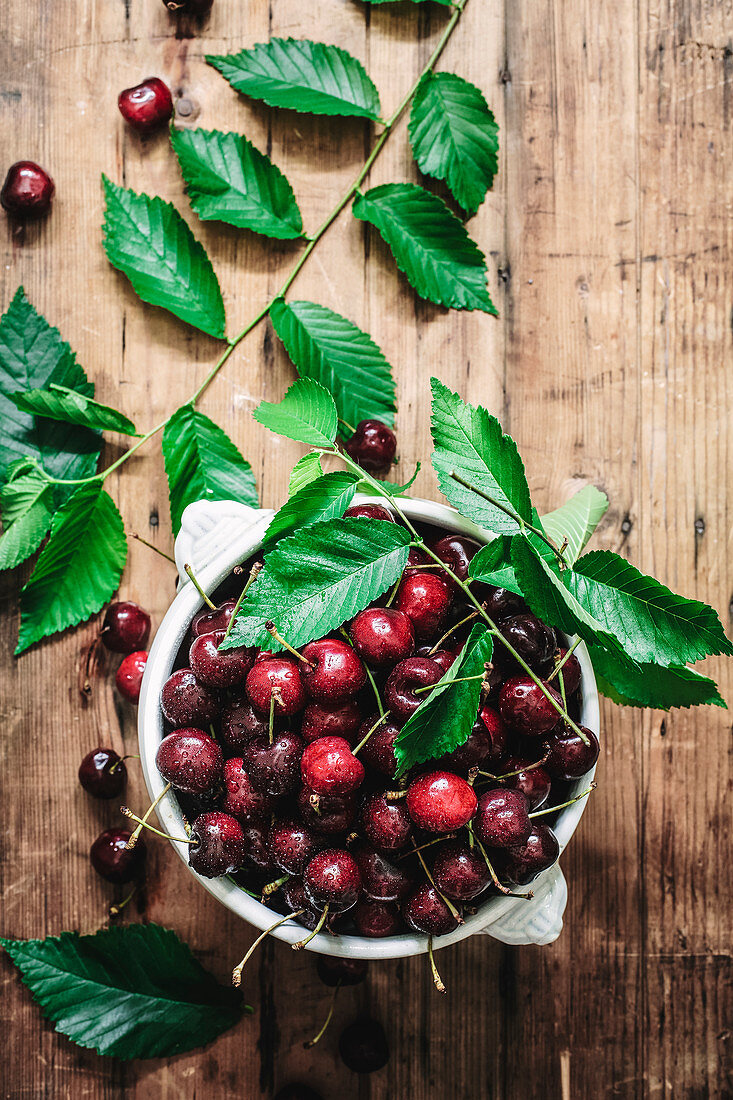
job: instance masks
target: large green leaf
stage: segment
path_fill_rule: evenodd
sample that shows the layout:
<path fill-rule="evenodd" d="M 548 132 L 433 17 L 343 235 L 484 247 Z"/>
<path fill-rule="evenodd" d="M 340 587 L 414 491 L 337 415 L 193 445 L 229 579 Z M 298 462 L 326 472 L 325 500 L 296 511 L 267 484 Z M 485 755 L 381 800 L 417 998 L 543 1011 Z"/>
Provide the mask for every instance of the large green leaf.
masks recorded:
<path fill-rule="evenodd" d="M 10 468 L 10 478 L 0 491 L 0 505 L 2 512 L 3 533 L 0 539 L 0 570 L 12 569 L 35 552 L 51 526 L 53 502 L 51 484 L 29 461 L 21 460 Z"/>
<path fill-rule="evenodd" d="M 511 562 L 511 536 L 502 535 L 493 539 L 479 550 L 471 561 L 469 567 L 470 579 L 497 587 L 506 589 L 518 595 L 522 595 Z"/>
<path fill-rule="evenodd" d="M 479 310 L 496 315 L 497 311 L 491 301 L 486 285 L 487 271 L 483 254 L 468 234 L 464 226 L 441 199 L 415 184 L 386 184 L 374 188 L 354 200 L 353 209 L 355 217 L 373 224 L 390 248 L 398 266 L 421 296 L 439 305 L 467 310 Z"/>
<path fill-rule="evenodd" d="M 183 510 L 191 503 L 200 500 L 234 500 L 257 508 L 259 504 L 254 475 L 250 465 L 224 431 L 209 418 L 189 404 L 180 408 L 169 420 L 164 431 L 162 445 L 166 472 L 168 480 L 171 515 L 174 533 L 179 532 Z"/>
<path fill-rule="evenodd" d="M 305 40 L 273 38 L 268 42 L 255 45 L 236 54 L 219 56 L 209 55 L 205 59 L 220 72 L 236 90 L 253 98 L 262 100 L 269 105 L 311 114 L 366 117 L 377 120 L 380 115 L 379 93 L 361 63 L 346 51 L 336 46 Z"/>
<path fill-rule="evenodd" d="M 288 498 L 295 496 L 300 490 L 313 481 L 323 476 L 324 472 L 321 463 L 320 455 L 316 452 L 308 452 L 294 466 L 289 479 Z"/>
<path fill-rule="evenodd" d="M 523 464 L 514 441 L 503 433 L 499 421 L 483 408 L 469 405 L 437 379 L 432 378 L 432 434 L 436 449 L 432 457 L 441 490 L 447 498 L 463 515 L 497 534 L 514 534 L 519 528 L 519 523 L 479 494 L 461 484 L 449 475 L 453 472 L 528 523 L 532 521 L 532 507 Z"/>
<path fill-rule="evenodd" d="M 587 485 L 560 507 L 541 517 L 541 524 L 547 535 L 554 541 L 558 548 L 567 540 L 567 547 L 564 554 L 564 559 L 568 565 L 573 565 L 586 545 L 609 506 L 608 497 L 593 485 Z"/>
<path fill-rule="evenodd" d="M 402 525 L 361 518 L 345 518 L 320 522 L 280 541 L 275 549 L 265 556 L 265 567 L 248 594 L 224 648 L 258 645 L 272 650 L 281 648 L 272 638 L 265 625 L 269 620 L 275 623 L 282 637 L 296 647 L 327 634 L 367 606 L 398 579 L 408 561 L 410 534 Z"/>
<path fill-rule="evenodd" d="M 308 301 L 287 302 L 277 298 L 269 312 L 273 325 L 300 375 L 315 379 L 331 392 L 341 419 L 354 428 L 363 419 L 376 418 L 391 426 L 394 422 L 395 386 L 390 365 L 371 337 L 345 318 L 325 307 Z"/>
<path fill-rule="evenodd" d="M 277 239 L 296 239 L 302 236 L 303 228 L 301 215 L 290 183 L 273 162 L 242 135 L 217 131 L 171 129 L 172 144 L 178 158 L 193 210 L 203 220 L 220 221 Z"/>
<path fill-rule="evenodd" d="M 54 515 L 50 536 L 21 595 L 21 623 L 16 654 L 21 653 L 43 637 L 56 633 L 89 618 L 109 600 L 117 587 L 125 564 L 127 547 L 122 518 L 110 496 L 103 490 L 101 480 L 79 487 Z"/>
<path fill-rule="evenodd" d="M 194 327 L 214 337 L 223 338 L 225 333 L 225 309 L 217 277 L 205 250 L 174 206 L 158 197 L 151 197 L 117 186 L 103 175 L 106 204 L 104 228 L 104 248 L 110 263 L 125 274 L 142 300 L 165 309 Z"/>
<path fill-rule="evenodd" d="M 254 419 L 272 431 L 294 440 L 318 447 L 331 447 L 336 439 L 338 424 L 338 415 L 332 396 L 324 386 L 312 379 L 300 379 L 293 384 L 279 403 L 263 402 L 252 412 Z"/>
<path fill-rule="evenodd" d="M 72 389 L 51 383 L 48 389 L 35 389 L 8 394 L 9 399 L 22 411 L 36 416 L 78 425 L 97 431 L 112 431 L 130 435 L 138 434 L 132 421 L 123 414 Z"/>
<path fill-rule="evenodd" d="M 341 517 L 350 505 L 356 492 L 358 480 L 357 476 L 348 472 L 333 472 L 324 475 L 306 485 L 286 502 L 273 518 L 266 533 L 266 542 L 270 543 L 291 534 L 296 530 L 318 522 Z"/>
<path fill-rule="evenodd" d="M 677 665 L 698 660 L 709 654 L 733 654 L 733 645 L 727 637 L 715 611 L 704 603 L 677 595 L 653 578 L 646 576 L 625 560 L 610 551 L 591 551 L 579 559 L 568 581 L 571 591 L 587 611 L 620 639 L 627 653 L 638 662 L 650 661 L 665 665 Z"/>
<path fill-rule="evenodd" d="M 484 199 L 498 169 L 498 127 L 482 93 L 475 85 L 454 74 L 428 71 L 420 81 L 412 105 L 409 127 L 410 140 L 417 163 L 423 173 L 445 181 L 459 204 L 470 214 L 474 214 Z"/>
<path fill-rule="evenodd" d="M 43 940 L 0 940 L 44 1015 L 54 1024 L 57 1031 L 81 1046 L 123 1059 L 167 1057 L 204 1045 L 238 1022 L 242 1012 L 241 996 L 234 989 L 220 985 L 193 956 L 189 948 L 172 932 L 152 923 L 108 927 L 88 936 L 69 931 Z"/>
<path fill-rule="evenodd" d="M 623 705 L 668 710 L 673 707 L 688 707 L 707 704 L 727 707 L 714 681 L 685 666 L 664 667 L 651 663 L 636 663 L 622 653 L 612 653 L 594 646 L 588 647 L 600 691 L 615 702 Z"/>
<path fill-rule="evenodd" d="M 480 699 L 481 681 L 477 679 L 454 684 L 455 678 L 482 676 L 485 664 L 491 660 L 493 645 L 492 635 L 483 624 L 477 624 L 473 628 L 464 648 L 461 658 L 455 661 L 425 700 L 408 720 L 395 741 L 394 750 L 398 765 L 398 774 L 402 774 L 415 765 L 449 753 L 466 741 L 476 720 Z"/>
<path fill-rule="evenodd" d="M 98 434 L 66 424 L 39 418 L 19 410 L 7 395 L 20 390 L 47 388 L 52 384 L 63 385 L 91 398 L 94 389 L 69 346 L 60 335 L 31 305 L 21 286 L 16 293 L 7 311 L 0 321 L 0 482 L 10 465 L 21 459 L 32 458 L 53 477 L 63 479 L 82 479 L 95 473 L 102 442 Z M 58 485 L 53 492 L 55 502 L 60 505 L 73 491 L 73 486 Z"/>

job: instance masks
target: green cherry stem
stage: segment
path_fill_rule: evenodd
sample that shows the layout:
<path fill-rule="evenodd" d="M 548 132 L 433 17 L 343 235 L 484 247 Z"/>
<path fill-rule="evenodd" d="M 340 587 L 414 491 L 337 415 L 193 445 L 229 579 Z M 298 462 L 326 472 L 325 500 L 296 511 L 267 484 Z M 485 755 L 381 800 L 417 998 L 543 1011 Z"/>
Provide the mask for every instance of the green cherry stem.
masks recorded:
<path fill-rule="evenodd" d="M 431 649 L 428 655 L 429 656 L 439 650 L 446 639 L 461 627 L 478 616 L 479 612 L 475 610 L 455 624 L 447 631 L 439 639 Z M 416 568 L 436 568 L 432 565 L 424 567 L 419 566 Z"/>
<path fill-rule="evenodd" d="M 429 881 L 432 886 L 441 898 L 458 924 L 464 924 L 462 916 L 457 909 L 452 903 L 437 887 L 430 871 L 422 855 L 419 847 L 415 845 L 413 840 L 412 842 L 413 846 L 410 854 L 416 854 Z"/>
<path fill-rule="evenodd" d="M 598 786 L 595 781 L 590 784 L 588 788 L 576 796 L 560 804 L 535 811 L 529 814 L 530 819 L 534 819 L 538 817 L 554 813 L 570 806 L 589 795 Z"/>
<path fill-rule="evenodd" d="M 480 680 L 484 680 L 484 674 L 479 675 L 475 675 L 464 677 L 457 677 L 448 683 L 450 684 Z M 429 685 L 420 687 L 413 689 L 413 694 L 425 693 L 433 691 L 437 685 Z"/>
<path fill-rule="evenodd" d="M 259 574 L 263 567 L 263 562 L 257 560 L 253 565 L 250 571 L 248 579 L 235 605 L 224 635 L 222 643 L 229 637 L 234 624 L 235 619 L 241 607 L 248 590 Z"/>
<path fill-rule="evenodd" d="M 583 640 L 578 636 L 559 662 L 555 666 L 553 670 L 548 677 L 548 682 L 555 678 Z"/>
<path fill-rule="evenodd" d="M 524 900 L 531 900 L 534 896 L 532 892 L 522 893 L 514 893 L 507 887 L 501 883 L 482 843 L 475 837 L 475 842 L 482 854 L 494 886 L 505 896 L 520 898 Z"/>
<path fill-rule="evenodd" d="M 264 939 L 279 927 L 287 922 L 300 916 L 306 911 L 302 909 L 287 914 L 263 931 L 254 941 L 239 964 L 233 969 L 232 976 L 232 984 L 238 988 L 241 984 L 243 970 L 247 962 L 254 952 L 259 944 Z"/>
<path fill-rule="evenodd" d="M 501 781 L 511 777 L 537 769 L 543 766 L 547 761 L 550 755 L 549 748 L 542 758 L 538 761 L 513 771 L 510 771 L 501 775 L 496 775 L 480 770 L 478 771 L 478 775 L 496 781 Z"/>
<path fill-rule="evenodd" d="M 174 565 L 176 564 L 175 559 L 135 532 L 130 532 L 129 534 L 131 538 L 141 543 Z"/>
<path fill-rule="evenodd" d="M 329 907 L 327 903 L 324 908 L 317 924 L 307 937 L 302 940 L 292 944 L 291 946 L 294 951 L 299 951 L 305 948 L 315 937 L 321 930 L 327 918 Z"/>
<path fill-rule="evenodd" d="M 196 577 L 190 564 L 186 563 L 184 566 L 184 570 L 207 606 L 212 610 L 216 610 L 216 606 L 205 592 Z"/>
<path fill-rule="evenodd" d="M 317 1034 L 310 1040 L 303 1042 L 304 1049 L 310 1049 L 317 1044 L 325 1033 L 332 1019 L 335 1007 L 337 996 L 342 983 L 340 978 L 334 989 L 330 999 L 330 1006 L 324 1022 Z"/>
<path fill-rule="evenodd" d="M 143 828 L 147 823 L 150 816 L 167 793 L 171 790 L 172 784 L 168 782 L 163 789 L 147 810 L 137 827 L 132 834 L 127 842 L 126 847 L 128 850 L 134 848 L 141 833 Z"/>
<path fill-rule="evenodd" d="M 364 668 L 371 687 L 374 694 L 380 718 L 382 721 L 389 712 L 385 709 L 380 695 L 379 690 L 372 672 L 368 665 L 364 661 Z M 340 632 L 347 643 L 353 648 L 353 642 L 347 631 L 341 626 Z M 371 735 L 372 730 L 367 736 Z"/>
<path fill-rule="evenodd" d="M 446 994 L 446 988 L 442 980 L 437 968 L 434 957 L 433 944 L 433 937 L 429 934 L 428 941 L 428 953 L 431 972 L 434 984 L 439 993 Z"/>
<path fill-rule="evenodd" d="M 390 711 L 386 710 L 377 720 L 372 726 L 361 741 L 351 750 L 352 755 L 356 755 L 364 746 L 372 735 L 385 721 L 390 716 Z"/>

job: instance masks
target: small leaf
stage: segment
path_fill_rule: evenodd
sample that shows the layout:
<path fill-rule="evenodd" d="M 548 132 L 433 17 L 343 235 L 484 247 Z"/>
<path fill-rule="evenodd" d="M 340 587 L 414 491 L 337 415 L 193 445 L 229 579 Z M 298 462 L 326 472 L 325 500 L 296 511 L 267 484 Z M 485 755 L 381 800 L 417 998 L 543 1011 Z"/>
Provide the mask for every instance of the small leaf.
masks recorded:
<path fill-rule="evenodd" d="M 623 705 L 668 710 L 673 707 L 683 708 L 700 705 L 714 705 L 728 709 L 714 681 L 685 666 L 674 666 L 664 667 L 651 663 L 636 663 L 622 653 L 611 654 L 606 650 L 593 646 L 588 647 L 600 691 L 615 702 Z"/>
<path fill-rule="evenodd" d="M 265 541 L 270 543 L 291 534 L 297 529 L 310 526 L 317 522 L 341 517 L 350 505 L 356 492 L 358 478 L 349 472 L 335 472 L 326 474 L 311 482 L 289 499 L 273 518 L 266 534 Z"/>
<path fill-rule="evenodd" d="M 178 158 L 192 207 L 200 219 L 220 221 L 277 239 L 299 239 L 303 232 L 302 218 L 290 183 L 273 162 L 242 135 L 217 131 L 176 129 L 171 128 L 171 142 Z"/>
<path fill-rule="evenodd" d="M 292 497 L 308 484 L 324 474 L 319 454 L 315 452 L 309 452 L 296 463 L 291 473 L 288 490 L 288 497 Z"/>
<path fill-rule="evenodd" d="M 67 931 L 44 940 L 0 940 L 41 1010 L 59 1032 L 81 1046 L 123 1059 L 168 1057 L 206 1044 L 238 1022 L 242 1013 L 241 997 L 234 989 L 220 985 L 193 956 L 189 948 L 172 932 L 152 923 L 107 927 L 90 936 Z"/>
<path fill-rule="evenodd" d="M 95 481 L 78 489 L 53 516 L 51 534 L 21 595 L 21 624 L 16 654 L 20 654 L 43 637 L 56 633 L 89 618 L 109 600 L 117 587 L 125 564 L 127 547 L 122 519 L 111 497 L 103 490 L 101 481 Z"/>
<path fill-rule="evenodd" d="M 484 199 L 498 169 L 498 127 L 482 93 L 475 85 L 454 74 L 428 71 L 421 79 L 412 104 L 409 127 L 409 137 L 418 166 L 425 174 L 445 181 L 458 202 L 468 214 L 474 214 Z"/>
<path fill-rule="evenodd" d="M 407 482 L 400 484 L 375 478 L 372 480 L 385 490 L 385 495 L 399 496 L 405 494 L 415 481 L 421 469 L 421 463 L 418 461 L 414 472 Z M 371 481 L 364 480 L 357 485 L 357 490 L 366 493 L 374 492 L 374 487 Z"/>
<path fill-rule="evenodd" d="M 169 420 L 164 431 L 162 445 L 168 484 L 173 531 L 176 535 L 180 529 L 182 513 L 189 503 L 200 500 L 234 500 L 257 508 L 259 504 L 254 475 L 251 467 L 225 432 L 209 418 L 189 404 L 180 408 Z"/>
<path fill-rule="evenodd" d="M 331 392 L 341 420 L 355 428 L 362 419 L 376 418 L 391 426 L 394 422 L 395 386 L 390 365 L 371 337 L 345 318 L 321 305 L 305 301 L 287 302 L 280 298 L 272 304 L 270 315 L 274 328 L 301 376 L 315 379 Z"/>
<path fill-rule="evenodd" d="M 507 536 L 498 536 L 481 548 L 470 562 L 469 569 L 470 578 L 480 583 L 506 589 L 515 594 L 522 596 L 511 561 L 511 538 Z"/>
<path fill-rule="evenodd" d="M 364 117 L 379 120 L 381 110 L 378 92 L 361 63 L 346 51 L 335 46 L 306 40 L 272 38 L 269 42 L 258 44 L 237 54 L 220 56 L 208 55 L 205 60 L 217 69 L 237 91 L 274 106 L 311 114 Z"/>
<path fill-rule="evenodd" d="M 301 379 L 292 385 L 279 403 L 263 402 L 252 412 L 254 419 L 272 431 L 291 439 L 318 447 L 331 447 L 335 442 L 338 425 L 338 415 L 332 396 L 324 386 L 312 379 Z"/>
<path fill-rule="evenodd" d="M 291 645 L 298 647 L 315 638 L 321 638 L 354 616 L 395 583 L 407 563 L 411 535 L 402 525 L 361 518 L 346 518 L 320 522 L 280 541 L 275 549 L 266 555 L 264 569 L 250 590 L 228 638 L 221 648 L 258 645 L 274 651 L 282 648 L 272 638 L 264 624 L 274 621 L 280 633 Z"/>
<path fill-rule="evenodd" d="M 121 413 L 71 389 L 51 383 L 49 389 L 35 389 L 12 393 L 7 396 L 18 409 L 29 414 L 63 422 L 82 426 L 97 431 L 112 431 L 134 436 L 138 435 L 134 423 Z"/>
<path fill-rule="evenodd" d="M 413 766 L 449 753 L 466 741 L 476 720 L 480 698 L 481 683 L 478 679 L 454 684 L 456 677 L 482 676 L 484 665 L 491 660 L 493 645 L 492 635 L 483 624 L 475 624 L 464 648 L 461 658 L 454 662 L 426 699 L 408 720 L 395 741 L 394 749 L 398 764 L 398 775 L 403 774 Z"/>
<path fill-rule="evenodd" d="M 225 333 L 225 311 L 219 283 L 206 251 L 172 204 L 115 185 L 103 175 L 106 204 L 104 231 L 104 248 L 110 263 L 125 274 L 142 300 L 165 309 L 194 327 L 214 337 L 223 338 Z"/>
<path fill-rule="evenodd" d="M 532 507 L 523 464 L 514 441 L 503 433 L 498 420 L 481 407 L 475 408 L 467 403 L 433 377 L 432 434 L 436 449 L 432 459 L 441 490 L 447 498 L 463 515 L 497 534 L 514 534 L 519 528 L 518 522 L 472 490 L 463 486 L 450 475 L 454 472 L 499 503 L 510 509 L 526 522 L 532 522 Z"/>
<path fill-rule="evenodd" d="M 0 506 L 2 511 L 3 533 L 0 539 L 0 571 L 14 568 L 37 550 L 51 525 L 53 501 L 51 484 L 29 463 L 21 462 L 16 466 L 23 467 L 22 472 L 10 479 L 0 491 Z"/>
<path fill-rule="evenodd" d="M 441 199 L 415 184 L 386 184 L 374 188 L 354 200 L 353 209 L 355 217 L 373 224 L 390 248 L 397 264 L 419 295 L 439 305 L 467 310 L 479 310 L 495 315 L 497 311 L 490 298 L 486 285 L 487 271 L 483 254 L 468 234 L 464 226 Z"/>
<path fill-rule="evenodd" d="M 569 566 L 574 564 L 594 532 L 600 520 L 608 509 L 609 503 L 605 494 L 592 485 L 588 485 L 579 491 L 564 504 L 541 518 L 542 528 L 559 548 L 566 538 L 568 544 L 563 558 Z"/>

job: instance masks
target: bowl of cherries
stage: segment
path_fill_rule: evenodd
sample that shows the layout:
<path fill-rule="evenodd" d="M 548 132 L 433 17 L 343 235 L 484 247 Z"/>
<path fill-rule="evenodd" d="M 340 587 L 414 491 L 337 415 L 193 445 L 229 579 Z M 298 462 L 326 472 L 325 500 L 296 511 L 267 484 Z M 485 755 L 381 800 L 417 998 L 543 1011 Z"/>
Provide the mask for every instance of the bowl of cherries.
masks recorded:
<path fill-rule="evenodd" d="M 567 888 L 556 862 L 582 816 L 598 755 L 599 706 L 592 666 L 585 648 L 547 626 L 512 591 L 485 585 L 477 593 L 513 650 L 497 645 L 482 671 L 475 721 L 467 740 L 452 751 L 400 774 L 394 747 L 411 716 L 461 654 L 476 615 L 463 590 L 425 554 L 412 550 L 397 583 L 339 627 L 297 649 L 269 623 L 275 646 L 220 648 L 236 617 L 243 590 L 258 575 L 273 513 L 224 500 L 189 505 L 175 549 L 182 583 L 150 649 L 138 712 L 140 752 L 146 782 L 158 818 L 180 855 L 210 894 L 251 924 L 295 946 L 342 957 L 387 958 L 418 954 L 485 931 L 509 943 L 551 942 L 560 932 Z M 465 581 L 472 556 L 493 537 L 443 504 L 401 497 L 399 510 L 455 577 Z M 403 522 L 382 500 L 357 495 L 345 517 L 393 524 Z M 574 722 L 559 722 L 560 699 Z"/>

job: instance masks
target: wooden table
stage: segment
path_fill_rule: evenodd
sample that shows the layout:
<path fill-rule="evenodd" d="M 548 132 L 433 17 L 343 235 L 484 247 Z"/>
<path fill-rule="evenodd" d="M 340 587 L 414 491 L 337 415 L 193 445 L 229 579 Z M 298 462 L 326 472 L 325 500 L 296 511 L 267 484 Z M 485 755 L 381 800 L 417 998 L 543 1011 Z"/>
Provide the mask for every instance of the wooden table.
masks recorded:
<path fill-rule="evenodd" d="M 472 0 L 441 64 L 481 85 L 501 125 L 501 176 L 470 228 L 490 258 L 490 284 L 502 318 L 446 312 L 415 299 L 377 237 L 347 215 L 333 228 L 299 278 L 295 292 L 343 312 L 371 332 L 397 369 L 402 471 L 427 458 L 430 372 L 497 413 L 523 452 L 536 502 L 546 510 L 589 482 L 604 488 L 613 502 L 594 543 L 617 551 L 682 592 L 712 602 L 730 626 L 731 387 L 733 30 L 732 0 Z M 315 980 L 313 962 L 274 942 L 263 948 L 246 984 L 255 1014 L 203 1052 L 130 1066 L 83 1052 L 52 1032 L 7 962 L 2 963 L 3 1097 L 267 1098 L 290 1079 L 306 1079 L 327 1097 L 510 1098 L 731 1097 L 730 717 L 720 710 L 644 713 L 603 707 L 601 781 L 563 863 L 570 887 L 565 932 L 551 947 L 512 949 L 480 936 L 440 953 L 448 998 L 435 994 L 424 958 L 375 966 L 365 986 L 341 992 L 330 1034 L 312 1053 L 302 1048 L 324 1017 L 330 993 Z M 283 114 L 240 99 L 203 60 L 204 53 L 234 51 L 278 33 L 339 43 L 364 60 L 390 111 L 424 63 L 447 17 L 437 5 L 365 7 L 351 0 L 216 0 L 213 16 L 196 38 L 178 37 L 159 0 L 8 0 L 0 6 L 0 167 L 26 156 L 41 161 L 55 176 L 58 198 L 51 218 L 14 236 L 3 220 L 0 303 L 5 309 L 18 283 L 76 349 L 103 399 L 150 426 L 182 402 L 216 359 L 214 342 L 136 300 L 125 280 L 109 267 L 101 250 L 101 175 L 174 200 L 194 223 L 165 134 L 143 143 L 124 128 L 115 106 L 118 91 L 152 73 L 163 75 L 203 127 L 242 130 L 283 167 L 294 185 L 308 226 L 317 225 L 361 165 L 370 134 L 364 124 Z M 114 694 L 109 666 L 95 665 L 92 698 L 85 703 L 77 687 L 83 655 L 98 628 L 94 621 L 14 661 L 20 571 L 3 579 L 2 934 L 25 938 L 104 925 L 111 891 L 91 871 L 86 852 L 97 831 L 119 820 L 114 808 L 88 800 L 75 781 L 78 761 L 97 742 L 135 750 L 135 715 Z M 269 329 L 261 326 L 232 358 L 201 406 L 231 434 L 255 468 L 264 504 L 278 505 L 300 448 L 266 434 L 248 415 L 259 398 L 279 399 L 294 373 Z M 197 886 L 168 846 L 151 841 L 147 888 L 128 917 L 174 927 L 223 980 L 254 936 Z M 294 260 L 295 247 L 199 223 L 223 283 L 232 332 L 265 302 Z M 158 446 L 151 444 L 110 481 L 128 528 L 171 550 L 166 484 Z M 364 1009 L 383 1020 L 393 1049 L 388 1069 L 360 1082 L 339 1063 L 335 1042 L 342 1026 Z M 173 595 L 173 568 L 139 543 L 132 545 L 121 593 L 144 604 L 159 621 Z M 371 183 L 416 178 L 402 122 L 371 175 Z M 711 660 L 708 668 L 731 698 L 731 665 Z M 132 762 L 129 802 L 144 806 L 144 787 Z M 415 491 L 433 498 L 437 488 L 425 461 Z"/>

